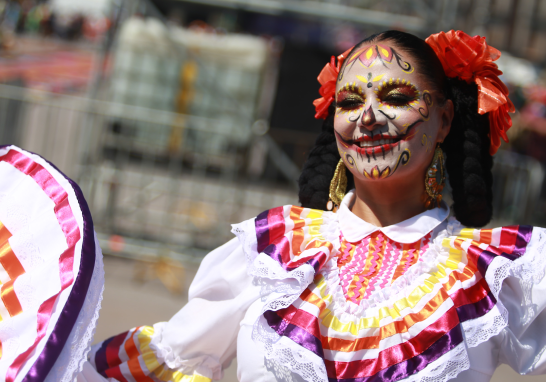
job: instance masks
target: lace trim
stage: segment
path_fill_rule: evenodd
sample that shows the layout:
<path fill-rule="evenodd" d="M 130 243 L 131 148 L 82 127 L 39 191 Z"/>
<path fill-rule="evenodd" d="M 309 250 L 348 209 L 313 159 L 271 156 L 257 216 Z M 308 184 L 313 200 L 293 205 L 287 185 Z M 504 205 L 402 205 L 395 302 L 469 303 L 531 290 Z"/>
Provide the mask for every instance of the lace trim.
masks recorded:
<path fill-rule="evenodd" d="M 269 310 L 275 311 L 290 306 L 313 280 L 315 272 L 314 268 L 308 264 L 304 264 L 293 270 L 289 271 L 283 269 L 279 263 L 264 253 L 257 254 L 257 240 L 253 218 L 232 226 L 232 231 L 238 238 L 241 244 L 247 260 L 247 273 L 254 277 L 254 281 L 261 286 L 261 295 L 265 302 L 261 313 Z M 339 228 L 336 214 L 324 215 L 321 232 L 325 239 L 333 244 L 335 252 L 339 247 Z M 331 258 L 327 263 L 333 262 Z"/>
<path fill-rule="evenodd" d="M 245 254 L 248 266 L 250 266 L 258 255 L 257 250 L 257 238 L 256 236 L 254 219 L 250 219 L 237 224 L 233 224 L 231 232 L 236 235 L 238 239 L 242 246 L 243 251 Z M 251 270 L 247 269 L 249 275 Z"/>
<path fill-rule="evenodd" d="M 444 382 L 454 378 L 462 372 L 470 368 L 470 362 L 465 344 L 463 342 L 435 361 L 429 364 L 426 368 L 404 380 L 408 382 Z"/>
<path fill-rule="evenodd" d="M 268 310 L 274 311 L 288 307 L 295 301 L 312 281 L 315 273 L 314 268 L 305 264 L 292 271 L 287 271 L 268 255 L 257 253 L 257 241 L 253 218 L 233 227 L 232 232 L 238 237 L 247 258 L 247 270 L 249 275 L 253 276 L 256 283 L 261 284 L 261 294 L 264 302 L 262 313 Z M 339 273 L 334 256 L 328 261 L 320 272 L 326 279 L 326 293 L 333 296 L 332 310 L 337 314 L 346 313 L 352 316 L 361 316 L 369 313 L 370 309 L 400 298 L 400 296 L 409 285 L 419 282 L 422 276 L 434 270 L 438 261 L 442 259 L 446 260 L 449 255 L 441 244 L 446 233 L 438 234 L 419 262 L 412 266 L 390 286 L 374 293 L 367 299 L 361 301 L 358 305 L 345 299 L 339 278 Z M 323 359 L 297 344 L 290 339 L 279 335 L 267 324 L 262 314 L 254 324 L 252 337 L 255 343 L 263 349 L 266 358 L 286 367 L 309 382 L 328 381 Z M 325 222 L 323 235 L 334 244 L 335 251 L 339 249 L 339 227 L 336 214 L 334 219 Z"/>
<path fill-rule="evenodd" d="M 219 380 L 223 378 L 223 372 L 218 360 L 206 355 L 199 356 L 189 359 L 184 359 L 178 356 L 171 347 L 162 343 L 163 330 L 166 323 L 162 322 L 154 325 L 154 334 L 152 335 L 149 347 L 153 352 L 159 364 L 165 364 L 169 370 L 178 371 L 184 374 L 189 375 L 197 374 L 210 379 Z"/>
<path fill-rule="evenodd" d="M 545 277 L 546 259 L 544 253 L 546 242 L 546 230 L 538 228 L 533 228 L 532 237 L 523 256 L 513 261 L 500 257 L 493 260 L 486 273 L 485 278 L 497 302 L 494 308 L 484 316 L 463 323 L 466 344 L 470 347 L 475 347 L 488 340 L 502 331 L 508 324 L 508 312 L 504 305 L 499 297 L 504 280 L 509 277 L 519 278 L 523 293 L 522 307 L 526 310 L 522 320 L 524 326 L 535 318 L 537 313 L 531 299 L 533 285 L 538 283 Z"/>
<path fill-rule="evenodd" d="M 298 374 L 305 380 L 309 382 L 323 382 L 328 381 L 326 369 L 323 359 L 286 337 L 279 336 L 267 323 L 264 317 L 261 315 L 256 324 L 253 328 L 252 337 L 255 343 L 259 345 L 264 353 L 267 359 L 272 360 L 285 367 L 292 372 Z"/>
<path fill-rule="evenodd" d="M 104 284 L 104 271 L 102 254 L 99 243 L 95 235 L 96 255 L 95 264 L 89 288 L 82 309 L 79 314 L 72 331 L 59 357 L 46 378 L 45 382 L 73 382 L 81 371 L 91 349 L 91 344 L 94 336 L 103 298 Z"/>

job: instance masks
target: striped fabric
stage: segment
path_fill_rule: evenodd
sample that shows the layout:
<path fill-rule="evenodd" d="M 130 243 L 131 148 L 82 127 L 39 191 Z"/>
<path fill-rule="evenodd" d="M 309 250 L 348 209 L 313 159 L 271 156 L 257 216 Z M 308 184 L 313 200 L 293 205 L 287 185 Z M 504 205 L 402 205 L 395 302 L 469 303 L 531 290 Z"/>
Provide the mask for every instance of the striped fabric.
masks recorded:
<path fill-rule="evenodd" d="M 25 270 L 14 252 L 8 240 L 12 237 L 11 233 L 0 221 L 0 280 L 2 284 L 1 289 L 0 317 L 11 317 L 20 314 L 23 310 L 20 302 L 15 292 L 14 285 L 15 280 L 21 275 L 25 273 Z"/>
<path fill-rule="evenodd" d="M 345 382 L 398 381 L 422 370 L 434 361 L 456 349 L 464 340 L 462 323 L 484 316 L 495 306 L 496 301 L 483 277 L 492 261 L 499 256 L 513 260 L 523 255 L 531 237 L 532 228 L 525 226 L 506 227 L 490 230 L 463 229 L 458 235 L 443 239 L 444 250 L 430 266 L 426 252 L 432 245 L 431 232 L 415 243 L 403 244 L 393 241 L 378 230 L 357 243 L 347 242 L 339 231 L 335 214 L 293 206 L 284 206 L 263 212 L 254 219 L 257 254 L 271 258 L 287 272 L 309 264 L 315 272 L 315 278 L 289 307 L 277 310 L 264 310 L 264 322 L 279 335 L 323 359 L 329 382 Z M 160 363 L 150 344 L 154 328 L 140 327 L 107 340 L 93 350 L 90 360 L 102 375 L 121 381 L 204 381 L 209 379 L 197 374 L 185 375 Z M 414 276 L 411 282 L 390 296 L 351 316 L 340 307 L 364 303 L 396 285 L 420 265 L 429 270 Z"/>
<path fill-rule="evenodd" d="M 17 380 L 28 382 L 43 381 L 54 367 L 65 370 L 69 374 L 74 372 L 61 356 L 65 343 L 80 338 L 70 334 L 84 304 L 95 266 L 96 254 L 92 220 L 83 195 L 76 184 L 67 178 L 43 158 L 13 146 L 0 146 L 0 275 L 0 367 L 1 373 L 0 380 L 10 382 Z M 65 359 L 71 356 L 71 351 L 65 352 Z"/>
<path fill-rule="evenodd" d="M 464 340 L 461 323 L 483 316 L 495 306 L 496 302 L 483 276 L 491 262 L 498 256 L 513 260 L 523 255 L 532 233 L 532 226 L 513 226 L 487 230 L 463 229 L 458 236 L 444 239 L 442 244 L 446 251 L 445 258 L 440 258 L 430 272 L 420 275 L 416 283 L 410 285 L 394 300 L 388 299 L 350 319 L 333 307 L 336 301 L 335 288 L 330 284 L 319 266 L 314 280 L 293 304 L 287 308 L 263 313 L 267 324 L 279 335 L 290 339 L 323 359 L 330 382 L 398 381 L 422 370 L 429 364 L 451 351 Z M 430 233 L 417 243 L 401 245 L 387 238 L 379 230 L 357 243 L 347 243 L 342 236 L 337 261 L 340 276 L 339 283 L 347 300 L 358 302 L 368 297 L 370 288 L 385 287 L 409 269 L 426 249 L 430 240 Z M 273 244 L 283 241 L 274 232 L 281 232 L 287 228 L 277 221 L 269 232 L 263 224 L 258 228 L 259 216 L 256 220 L 258 241 L 263 240 L 259 246 L 265 254 L 270 245 L 262 238 L 275 237 Z M 290 232 L 282 237 L 288 241 L 284 246 L 286 253 L 276 251 L 274 258 L 287 268 L 289 263 L 282 259 L 290 259 Z M 273 210 L 261 215 L 270 218 L 279 212 Z M 309 216 L 320 212 L 301 211 Z M 306 227 L 298 226 L 304 233 Z M 297 220 L 297 216 L 291 216 L 291 220 Z M 313 263 L 313 259 L 307 259 L 307 263 Z M 304 237 L 300 241 L 311 240 Z"/>
<path fill-rule="evenodd" d="M 295 269 L 304 264 L 310 264 L 317 272 L 328 261 L 334 252 L 334 244 L 326 239 L 324 230 L 325 212 L 296 206 L 284 206 L 265 211 L 258 215 L 255 220 L 257 243 L 257 253 L 263 252 L 279 263 L 284 269 L 289 271 Z M 314 256 L 308 256 L 310 252 Z"/>
<path fill-rule="evenodd" d="M 90 360 L 93 365 L 100 374 L 107 378 L 113 378 L 120 382 L 150 382 L 154 381 L 171 382 L 209 382 L 212 380 L 196 373 L 192 375 L 186 375 L 178 371 L 170 370 L 160 363 L 150 346 L 151 340 L 154 334 L 154 327 L 144 326 L 135 328 L 111 338 L 94 347 L 91 355 Z"/>

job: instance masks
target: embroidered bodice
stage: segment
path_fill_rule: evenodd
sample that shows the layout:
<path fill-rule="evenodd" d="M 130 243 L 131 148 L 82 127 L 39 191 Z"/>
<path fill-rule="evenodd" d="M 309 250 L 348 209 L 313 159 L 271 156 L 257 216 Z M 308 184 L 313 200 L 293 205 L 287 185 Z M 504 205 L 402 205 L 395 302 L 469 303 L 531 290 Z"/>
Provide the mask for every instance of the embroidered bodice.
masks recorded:
<path fill-rule="evenodd" d="M 360 300 L 369 298 L 372 292 L 377 292 L 389 285 L 404 273 L 420 259 L 420 255 L 428 249 L 431 238 L 430 232 L 414 243 L 405 244 L 394 241 L 380 231 L 377 231 L 354 243 L 347 241 L 341 233 L 340 240 L 340 252 L 337 258 L 337 265 L 339 269 L 340 279 L 344 294 L 348 300 L 358 304 Z"/>

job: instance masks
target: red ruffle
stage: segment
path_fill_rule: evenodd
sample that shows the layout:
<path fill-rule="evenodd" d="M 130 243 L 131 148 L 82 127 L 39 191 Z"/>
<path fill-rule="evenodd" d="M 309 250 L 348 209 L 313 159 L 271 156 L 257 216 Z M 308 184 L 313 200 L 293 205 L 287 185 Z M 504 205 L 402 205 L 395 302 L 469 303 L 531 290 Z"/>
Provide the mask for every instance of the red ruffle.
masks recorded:
<path fill-rule="evenodd" d="M 489 113 L 491 146 L 490 151 L 491 155 L 495 154 L 500 146 L 500 138 L 508 142 L 506 131 L 513 125 L 508 113 L 512 113 L 516 110 L 508 97 L 509 92 L 506 86 L 498 77 L 502 73 L 493 61 L 497 60 L 501 54 L 498 50 L 488 45 L 483 37 L 477 36 L 471 37 L 464 32 L 452 30 L 446 33 L 442 32 L 432 35 L 425 40 L 433 49 L 442 63 L 445 72 L 448 77 L 457 77 L 469 82 L 474 81 L 478 87 L 478 114 Z"/>
<path fill-rule="evenodd" d="M 322 86 L 319 90 L 319 92 L 322 97 L 313 101 L 316 110 L 315 119 L 325 119 L 328 115 L 328 109 L 334 98 L 337 77 L 340 69 L 345 59 L 352 49 L 352 48 L 349 49 L 337 57 L 337 65 L 336 62 L 336 58 L 332 55 L 330 63 L 326 64 L 320 73 L 317 79 Z"/>

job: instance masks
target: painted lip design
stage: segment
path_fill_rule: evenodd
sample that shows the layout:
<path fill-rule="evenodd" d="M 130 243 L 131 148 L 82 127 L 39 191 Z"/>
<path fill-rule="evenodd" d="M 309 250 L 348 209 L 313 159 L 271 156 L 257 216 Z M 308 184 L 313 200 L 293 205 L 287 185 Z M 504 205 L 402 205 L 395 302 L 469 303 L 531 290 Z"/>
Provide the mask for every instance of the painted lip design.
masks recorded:
<path fill-rule="evenodd" d="M 368 156 L 387 152 L 398 146 L 405 135 L 394 136 L 386 134 L 377 134 L 372 136 L 364 135 L 355 140 L 347 140 L 340 136 L 336 130 L 335 133 L 339 141 L 348 149 L 354 150 L 361 155 L 368 155 Z"/>

